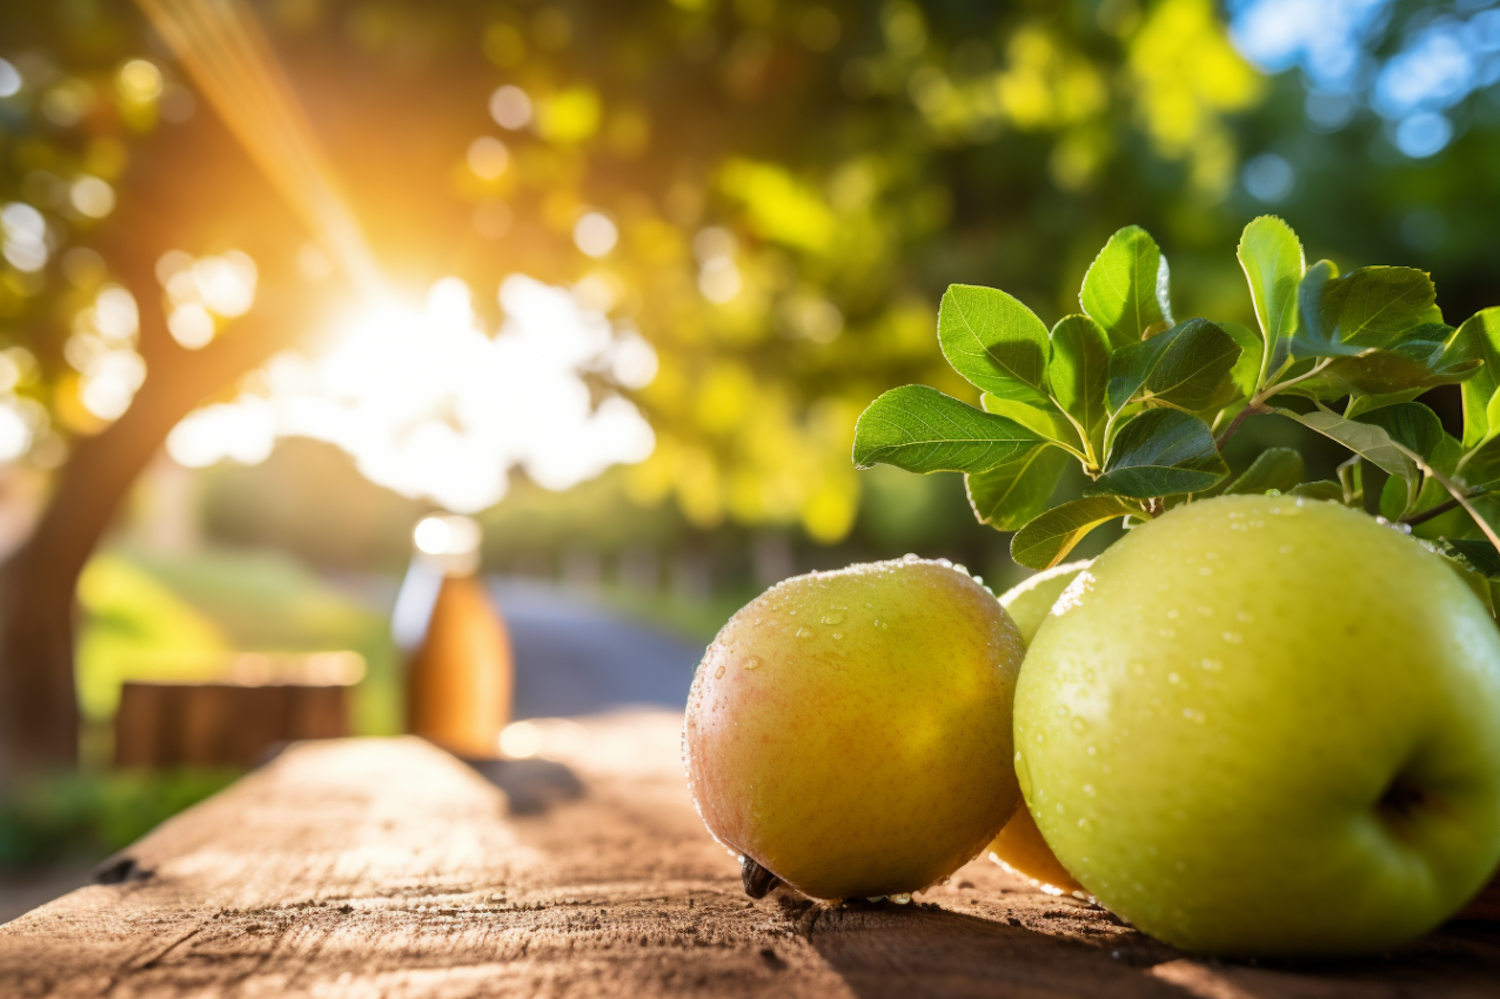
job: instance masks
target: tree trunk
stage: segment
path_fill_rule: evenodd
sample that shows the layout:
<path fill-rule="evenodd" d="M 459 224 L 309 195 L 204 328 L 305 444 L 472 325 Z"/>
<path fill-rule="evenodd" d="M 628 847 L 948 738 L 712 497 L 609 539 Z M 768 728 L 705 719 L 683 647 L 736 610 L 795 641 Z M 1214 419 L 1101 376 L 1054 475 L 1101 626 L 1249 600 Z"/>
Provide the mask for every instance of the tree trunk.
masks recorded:
<path fill-rule="evenodd" d="M 159 289 L 148 266 L 129 283 L 141 313 L 141 352 L 147 363 L 148 376 L 124 416 L 97 435 L 77 440 L 57 479 L 54 493 L 29 539 L 0 568 L 0 785 L 26 773 L 76 764 L 79 723 L 73 670 L 74 592 L 80 573 L 136 477 L 162 445 L 171 429 L 197 405 L 230 385 L 291 342 L 290 330 L 305 328 L 307 317 L 300 323 L 283 322 L 282 309 L 261 305 L 201 351 L 187 351 L 167 336 Z"/>

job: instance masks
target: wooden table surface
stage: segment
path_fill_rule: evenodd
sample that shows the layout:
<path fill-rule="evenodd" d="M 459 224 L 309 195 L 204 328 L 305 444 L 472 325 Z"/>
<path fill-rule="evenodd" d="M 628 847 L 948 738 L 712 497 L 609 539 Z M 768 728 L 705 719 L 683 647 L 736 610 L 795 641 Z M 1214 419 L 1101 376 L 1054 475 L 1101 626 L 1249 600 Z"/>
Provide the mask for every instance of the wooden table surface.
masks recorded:
<path fill-rule="evenodd" d="M 678 716 L 653 712 L 538 725 L 547 759 L 492 765 L 483 774 L 414 739 L 302 743 L 228 790 L 169 822 L 123 854 L 110 872 L 117 882 L 83 888 L 0 928 L 0 997 L 284 996 L 357 997 L 769 995 L 794 997 L 1049 996 L 1295 997 L 1500 996 L 1500 923 L 1455 923 L 1396 955 L 1355 963 L 1268 966 L 1195 959 L 1134 932 L 1103 911 L 1042 895 L 987 861 L 976 861 L 911 905 L 828 909 L 778 891 L 756 903 L 741 894 L 737 864 L 705 834 L 686 794 L 678 754 Z"/>

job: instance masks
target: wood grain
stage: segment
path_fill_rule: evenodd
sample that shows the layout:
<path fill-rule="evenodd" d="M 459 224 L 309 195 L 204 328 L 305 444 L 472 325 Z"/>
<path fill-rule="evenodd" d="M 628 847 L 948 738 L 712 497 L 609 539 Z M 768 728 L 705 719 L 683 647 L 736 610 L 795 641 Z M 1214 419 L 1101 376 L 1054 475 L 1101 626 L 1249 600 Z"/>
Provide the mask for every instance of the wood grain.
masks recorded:
<path fill-rule="evenodd" d="M 86 887 L 0 928 L 0 995 L 8 997 L 364 996 L 401 997 L 544 996 L 1037 997 L 1072 996 L 1300 997 L 1495 996 L 1500 976 L 1500 925 L 1458 922 L 1395 955 L 1367 962 L 1267 967 L 1196 959 L 1147 939 L 1100 910 L 1042 894 L 984 860 L 910 904 L 829 909 L 777 892 L 757 903 L 740 893 L 738 866 L 705 833 L 685 792 L 678 754 L 678 717 L 652 712 L 540 725 L 548 758 L 471 768 L 415 739 L 301 744 L 227 791 L 162 826 L 111 867 L 119 883 Z"/>

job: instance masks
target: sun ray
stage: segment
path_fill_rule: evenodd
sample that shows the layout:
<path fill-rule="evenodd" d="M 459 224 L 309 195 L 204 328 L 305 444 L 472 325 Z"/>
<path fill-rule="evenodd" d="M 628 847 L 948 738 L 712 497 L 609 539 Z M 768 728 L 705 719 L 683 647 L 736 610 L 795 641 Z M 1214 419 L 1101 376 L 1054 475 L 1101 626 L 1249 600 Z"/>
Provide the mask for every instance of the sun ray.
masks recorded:
<path fill-rule="evenodd" d="M 358 290 L 373 294 L 384 286 L 379 266 L 311 125 L 253 10 L 242 0 L 136 0 L 143 11 L 245 149 L 324 246 Z"/>

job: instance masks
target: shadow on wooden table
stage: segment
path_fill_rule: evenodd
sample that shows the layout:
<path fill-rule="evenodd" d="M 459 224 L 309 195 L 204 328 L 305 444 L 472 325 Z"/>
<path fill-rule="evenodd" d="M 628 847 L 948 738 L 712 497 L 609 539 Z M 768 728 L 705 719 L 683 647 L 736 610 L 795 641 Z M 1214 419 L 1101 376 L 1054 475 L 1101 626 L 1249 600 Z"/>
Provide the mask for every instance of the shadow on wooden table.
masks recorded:
<path fill-rule="evenodd" d="M 557 804 L 576 799 L 584 795 L 584 784 L 566 764 L 539 758 L 526 759 L 469 759 L 464 761 L 487 781 L 505 793 L 510 814 L 517 816 L 541 815 Z"/>
<path fill-rule="evenodd" d="M 1493 969 L 1500 947 L 1490 924 L 1458 920 L 1397 953 L 1361 960 L 1254 962 L 1195 957 L 1145 936 L 1099 908 L 1068 905 L 1040 912 L 1048 925 L 1033 926 L 1034 911 L 1003 920 L 970 915 L 930 903 L 898 908 L 889 904 L 825 909 L 791 897 L 777 899 L 785 912 L 798 920 L 798 930 L 859 999 L 909 999 L 914 995 L 969 996 L 1193 996 L 1205 999 L 1268 999 L 1284 997 L 1319 999 L 1350 995 L 1424 995 L 1424 987 L 1442 981 L 1445 994 L 1484 996 L 1496 995 Z"/>

